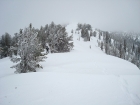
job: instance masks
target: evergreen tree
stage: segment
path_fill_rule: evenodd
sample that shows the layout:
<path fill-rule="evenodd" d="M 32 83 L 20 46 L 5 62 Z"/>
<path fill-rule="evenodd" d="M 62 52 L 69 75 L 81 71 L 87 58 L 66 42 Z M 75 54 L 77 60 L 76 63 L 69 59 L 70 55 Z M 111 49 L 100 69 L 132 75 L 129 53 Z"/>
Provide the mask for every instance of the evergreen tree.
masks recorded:
<path fill-rule="evenodd" d="M 109 46 L 109 34 L 110 33 L 106 32 L 105 39 L 105 53 L 108 54 Z"/>
<path fill-rule="evenodd" d="M 8 33 L 4 33 L 6 34 L 2 35 L 1 40 L 1 46 L 3 50 L 2 49 L 1 55 L 2 57 L 6 57 L 9 56 L 9 51 L 11 44 L 11 37 Z"/>
<path fill-rule="evenodd" d="M 82 28 L 82 24 L 78 23 L 77 26 L 77 30 L 83 29 Z"/>
<path fill-rule="evenodd" d="M 124 50 L 126 54 L 126 40 L 124 40 Z"/>
<path fill-rule="evenodd" d="M 135 48 L 134 43 L 133 42 L 132 49 L 132 54 L 134 52 Z"/>
<path fill-rule="evenodd" d="M 96 31 L 94 31 L 93 34 L 94 37 L 96 37 Z"/>
<path fill-rule="evenodd" d="M 92 35 L 92 31 L 90 31 L 90 38 Z"/>
<path fill-rule="evenodd" d="M 47 24 L 43 29 L 42 25 L 38 33 L 39 40 L 43 48 L 45 48 L 46 44 L 47 36 L 48 32 L 47 27 L 48 29 Z"/>
<path fill-rule="evenodd" d="M 113 51 L 113 55 L 116 56 L 117 56 L 117 52 L 116 45 L 116 41 L 114 39 Z"/>
<path fill-rule="evenodd" d="M 90 41 L 90 38 L 87 28 L 84 32 L 83 39 L 84 37 L 84 41 Z"/>
<path fill-rule="evenodd" d="M 51 28 L 49 24 L 48 30 L 49 29 L 48 33 L 49 31 L 49 33 L 47 37 L 47 41 L 46 41 L 49 45 L 50 46 L 50 50 L 52 53 L 61 52 L 67 52 L 71 50 L 73 46 L 72 43 L 70 45 L 69 41 L 72 41 L 72 36 L 69 37 L 66 31 L 65 27 L 63 27 L 60 25 L 55 25 L 54 28 Z"/>
<path fill-rule="evenodd" d="M 103 50 L 103 42 L 101 42 L 101 50 Z"/>
<path fill-rule="evenodd" d="M 16 54 L 17 56 L 17 47 L 18 37 L 18 33 L 13 34 L 16 35 L 12 38 L 11 47 L 14 47 L 13 51 L 10 50 L 10 55 L 11 57 L 13 52 L 15 56 Z"/>
<path fill-rule="evenodd" d="M 139 45 L 137 51 L 138 55 L 138 59 L 140 63 L 140 47 Z"/>
<path fill-rule="evenodd" d="M 13 57 L 12 56 L 11 61 L 15 62 L 19 62 L 19 63 L 11 67 L 11 68 L 15 68 L 16 70 L 16 72 L 21 73 L 25 73 L 29 71 L 33 71 L 36 72 L 36 68 L 38 67 L 42 67 L 39 64 L 39 62 L 43 60 L 45 57 L 46 56 L 41 56 L 41 46 L 38 42 L 37 35 L 38 34 L 34 29 L 34 27 L 33 29 L 31 23 L 29 27 L 30 28 L 25 28 L 24 32 L 23 33 L 21 29 L 20 32 L 18 35 L 17 50 L 19 57 Z M 13 49 L 12 47 L 11 50 Z"/>
<path fill-rule="evenodd" d="M 122 58 L 122 44 L 120 44 L 119 50 L 120 58 Z"/>
<path fill-rule="evenodd" d="M 99 32 L 99 40 L 101 40 L 101 32 Z"/>
<path fill-rule="evenodd" d="M 123 45 L 124 49 L 123 50 L 125 51 L 123 52 L 124 54 L 124 60 L 126 57 L 126 40 L 124 38 L 124 47 Z"/>
<path fill-rule="evenodd" d="M 84 37 L 84 29 L 82 29 L 81 32 L 81 37 Z"/>
<path fill-rule="evenodd" d="M 90 36 L 92 36 L 92 31 L 91 33 L 92 30 L 92 29 L 91 25 L 87 24 L 82 24 L 84 25 L 81 24 L 76 25 L 78 26 L 77 29 L 78 30 L 82 29 L 81 30 L 81 37 L 84 38 L 84 41 L 90 41 Z M 90 32 L 90 33 L 88 32 L 89 30 Z"/>

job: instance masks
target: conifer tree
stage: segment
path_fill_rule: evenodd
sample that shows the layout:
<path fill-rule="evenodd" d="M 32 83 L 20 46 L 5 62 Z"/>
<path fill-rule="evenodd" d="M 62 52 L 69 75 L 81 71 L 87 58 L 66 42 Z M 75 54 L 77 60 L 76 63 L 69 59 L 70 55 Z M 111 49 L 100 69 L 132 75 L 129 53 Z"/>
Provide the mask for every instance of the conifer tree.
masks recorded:
<path fill-rule="evenodd" d="M 103 42 L 101 42 L 101 50 L 103 50 Z"/>
<path fill-rule="evenodd" d="M 124 55 L 124 59 L 127 59 L 125 58 L 126 54 L 126 40 L 124 38 L 124 53 L 123 51 Z"/>
<path fill-rule="evenodd" d="M 92 35 L 92 31 L 90 31 L 90 38 Z"/>
<path fill-rule="evenodd" d="M 132 48 L 132 52 L 133 54 L 135 47 L 133 42 Z"/>
<path fill-rule="evenodd" d="M 101 32 L 99 32 L 99 40 L 101 40 Z"/>
<path fill-rule="evenodd" d="M 84 29 L 82 29 L 81 32 L 81 37 L 84 37 L 85 31 L 84 33 Z"/>
<path fill-rule="evenodd" d="M 17 50 L 18 48 L 17 52 L 19 56 L 20 57 L 13 57 L 12 56 L 11 61 L 15 62 L 19 62 L 19 63 L 11 67 L 11 68 L 15 68 L 16 70 L 16 72 L 21 73 L 25 73 L 31 71 L 32 71 L 36 72 L 36 68 L 38 67 L 42 67 L 39 64 L 40 61 L 44 61 L 42 60 L 46 57 L 45 56 L 41 56 L 41 46 L 38 42 L 37 35 L 38 34 L 34 29 L 30 23 L 30 25 L 27 29 L 26 27 L 23 33 L 22 29 L 20 29 L 20 33 L 18 35 Z M 11 50 L 15 48 L 14 47 L 12 48 L 11 49 Z"/>
<path fill-rule="evenodd" d="M 1 49 L 3 49 L 1 53 L 2 58 L 3 57 L 5 57 L 9 56 L 9 51 L 11 44 L 11 40 L 12 40 L 10 35 L 7 33 L 5 33 L 5 34 L 1 36 L 1 42 L 0 40 L 1 45 Z"/>
<path fill-rule="evenodd" d="M 110 33 L 106 32 L 105 39 L 105 53 L 108 54 L 109 47 L 108 49 L 109 46 L 108 44 L 109 42 L 109 34 Z"/>
<path fill-rule="evenodd" d="M 96 31 L 94 31 L 93 34 L 94 37 L 96 37 Z"/>
<path fill-rule="evenodd" d="M 122 44 L 120 44 L 119 49 L 120 58 L 122 58 Z"/>
<path fill-rule="evenodd" d="M 124 50 L 126 54 L 126 40 L 124 40 Z"/>

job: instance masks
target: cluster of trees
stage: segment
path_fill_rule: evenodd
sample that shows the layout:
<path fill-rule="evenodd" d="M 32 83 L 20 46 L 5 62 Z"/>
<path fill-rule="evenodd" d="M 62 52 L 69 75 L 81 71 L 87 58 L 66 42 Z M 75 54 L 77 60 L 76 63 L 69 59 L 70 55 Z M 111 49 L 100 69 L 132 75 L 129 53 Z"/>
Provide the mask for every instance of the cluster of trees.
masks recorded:
<path fill-rule="evenodd" d="M 10 37 L 12 36 L 8 33 L 5 33 L 5 34 L 1 36 L 0 41 L 0 59 L 1 59 L 5 57 L 11 56 L 11 52 L 10 49 L 12 46 L 16 46 L 16 44 L 18 41 L 18 33 L 15 33 L 14 37 Z M 17 55 L 17 50 L 14 50 L 14 54 Z"/>
<path fill-rule="evenodd" d="M 66 28 L 60 25 L 55 25 L 53 22 L 49 25 L 44 26 L 46 27 L 42 27 L 39 29 L 35 29 L 30 23 L 29 27 L 24 29 L 23 31 L 21 28 L 19 33 L 15 33 L 15 35 L 16 36 L 12 37 L 7 33 L 3 34 L 0 40 L 0 56 L 1 58 L 9 56 L 10 57 L 12 62 L 16 63 L 18 63 L 10 68 L 16 68 L 16 72 L 20 73 L 24 73 L 32 71 L 36 72 L 36 68 L 42 68 L 42 67 L 39 63 L 41 60 L 42 62 L 45 57 L 46 59 L 45 54 L 40 53 L 43 52 L 46 47 L 46 46 L 50 48 L 50 52 L 56 53 L 57 52 L 69 52 L 73 47 L 73 42 L 69 42 L 74 38 L 72 36 L 68 36 L 68 35 L 66 32 Z"/>
<path fill-rule="evenodd" d="M 45 25 L 45 27 L 41 27 L 39 31 L 38 29 L 38 37 L 41 44 L 44 49 L 47 42 L 47 44 L 48 44 L 52 53 L 63 52 L 69 52 L 73 47 L 73 42 L 70 41 L 73 41 L 73 37 L 72 35 L 70 36 L 69 37 L 66 31 L 65 27 L 64 27 L 60 25 L 55 25 L 53 21 L 50 25 L 46 24 L 48 25 Z"/>
<path fill-rule="evenodd" d="M 17 52 L 18 56 L 12 56 L 15 54 L 11 54 L 11 61 L 12 61 L 17 64 L 11 67 L 11 68 L 15 68 L 16 70 L 16 72 L 21 73 L 31 72 L 30 71 L 36 72 L 36 68 L 39 67 L 37 68 L 42 68 L 41 64 L 40 66 L 39 63 L 41 60 L 42 62 L 45 57 L 46 59 L 45 55 L 41 54 L 41 53 L 43 50 L 41 46 L 41 43 L 40 45 L 37 37 L 38 33 L 36 32 L 34 28 L 33 29 L 31 23 L 29 27 L 24 29 L 24 30 L 23 32 L 21 28 L 20 32 L 17 34 L 17 38 L 18 40 L 15 44 L 15 45 L 10 47 L 10 52 L 13 53 L 14 53 L 15 49 Z M 17 63 L 18 62 L 20 63 Z"/>
<path fill-rule="evenodd" d="M 106 54 L 118 57 L 129 61 L 133 63 L 139 67 L 140 69 L 140 34 L 136 33 L 128 32 L 112 32 L 102 31 L 98 29 L 95 29 L 93 32 L 91 25 L 87 24 L 78 24 L 77 26 L 77 30 L 80 31 L 81 31 L 81 37 L 84 38 L 84 41 L 90 41 L 90 37 L 93 36 L 98 38 L 97 42 L 99 47 L 102 48 L 100 49 L 106 53 Z"/>
<path fill-rule="evenodd" d="M 98 31 L 99 41 L 98 39 L 98 44 L 102 51 L 103 50 L 104 50 L 106 54 L 112 55 L 129 61 L 133 63 L 139 67 L 140 69 L 140 38 L 139 40 L 140 35 L 135 33 L 132 34 L 124 32 L 109 32 L 111 33 L 103 31 Z"/>
<path fill-rule="evenodd" d="M 75 30 L 81 31 L 81 37 L 84 38 L 84 41 L 90 41 L 90 37 L 91 37 L 93 33 L 92 34 L 92 29 L 91 25 L 87 24 L 80 24 L 80 22 L 77 26 L 77 29 Z"/>
<path fill-rule="evenodd" d="M 0 41 L 0 58 L 6 57 L 9 56 L 9 49 L 12 43 L 12 39 L 10 35 L 7 33 L 5 33 L 5 34 L 1 36 Z"/>

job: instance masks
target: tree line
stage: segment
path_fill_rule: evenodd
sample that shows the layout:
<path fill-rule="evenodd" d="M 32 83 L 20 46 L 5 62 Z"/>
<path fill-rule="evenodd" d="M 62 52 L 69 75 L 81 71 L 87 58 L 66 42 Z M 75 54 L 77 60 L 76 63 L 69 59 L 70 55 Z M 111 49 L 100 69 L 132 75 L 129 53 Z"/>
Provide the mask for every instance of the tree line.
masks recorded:
<path fill-rule="evenodd" d="M 72 35 L 70 36 L 69 37 L 64 26 L 58 25 L 56 25 L 53 21 L 52 23 L 48 25 L 48 24 L 44 27 L 40 26 L 42 27 L 39 29 L 35 29 L 30 23 L 29 27 L 28 27 L 23 30 L 24 29 L 20 29 L 19 33 L 15 33 L 13 38 L 12 36 L 7 33 L 1 36 L 0 43 L 0 58 L 8 57 L 8 56 L 10 57 L 12 62 L 17 63 L 17 64 L 11 67 L 16 69 L 15 73 L 24 73 L 29 72 L 31 71 L 36 72 L 36 68 L 44 68 L 38 63 L 41 61 L 46 57 L 44 53 L 42 53 L 46 47 L 46 46 L 49 47 L 51 53 L 54 53 L 67 52 L 71 51 L 73 47 L 73 42 L 71 42 L 73 39 Z"/>
<path fill-rule="evenodd" d="M 139 33 L 129 32 L 112 32 L 104 31 L 97 29 L 96 28 L 93 32 L 91 25 L 87 24 L 78 24 L 77 26 L 77 30 L 80 31 L 81 31 L 81 37 L 84 38 L 84 41 L 90 41 L 91 36 L 97 37 L 98 39 L 97 41 L 98 45 L 101 49 L 103 51 L 107 54 L 110 55 L 118 57 L 122 59 L 124 59 L 128 61 L 129 61 L 134 64 L 139 68 L 140 68 L 140 35 Z"/>

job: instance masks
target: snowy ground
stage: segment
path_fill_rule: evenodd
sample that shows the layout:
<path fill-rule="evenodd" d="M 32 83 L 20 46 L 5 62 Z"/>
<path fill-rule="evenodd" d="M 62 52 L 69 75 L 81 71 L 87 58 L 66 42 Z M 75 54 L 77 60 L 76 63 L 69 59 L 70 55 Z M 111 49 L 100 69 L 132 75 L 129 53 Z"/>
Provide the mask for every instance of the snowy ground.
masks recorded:
<path fill-rule="evenodd" d="M 74 40 L 74 47 L 72 51 L 73 52 L 65 53 L 48 54 L 46 61 L 41 63 L 44 68 L 42 69 L 38 69 L 38 72 L 33 73 L 19 74 L 14 74 L 14 70 L 9 67 L 13 65 L 10 61 L 8 57 L 0 60 L 0 105 L 140 105 L 140 70 L 136 66 L 129 62 L 122 59 L 104 54 L 97 46 L 97 39 L 93 37 L 91 42 L 83 42 L 83 39 L 77 40 L 80 35 L 76 33 L 73 34 Z M 76 28 L 76 24 L 71 24 L 67 26 L 67 31 L 71 36 L 71 30 Z M 90 48 L 91 45 L 91 50 Z"/>

